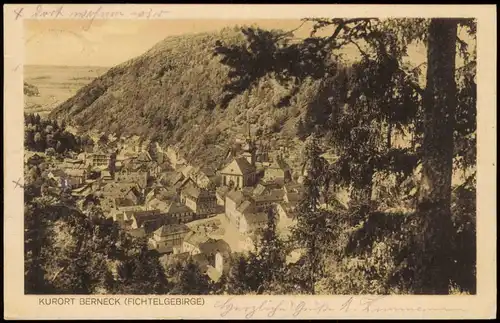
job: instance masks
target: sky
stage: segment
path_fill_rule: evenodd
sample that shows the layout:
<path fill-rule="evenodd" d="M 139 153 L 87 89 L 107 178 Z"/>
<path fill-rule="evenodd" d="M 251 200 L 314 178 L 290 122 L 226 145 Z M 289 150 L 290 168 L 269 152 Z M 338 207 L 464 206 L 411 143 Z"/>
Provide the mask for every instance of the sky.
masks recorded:
<path fill-rule="evenodd" d="M 294 33 L 295 37 L 300 38 L 308 36 L 311 29 L 309 24 L 305 24 L 298 28 L 303 23 L 299 20 L 290 19 L 284 20 L 240 20 L 204 19 L 189 20 L 179 19 L 164 20 L 95 20 L 91 22 L 87 20 L 25 20 L 24 24 L 25 58 L 25 65 L 56 65 L 79 66 L 99 66 L 110 67 L 121 63 L 140 55 L 165 38 L 171 36 L 202 32 L 216 31 L 229 26 L 253 24 L 265 29 L 282 29 L 288 31 L 297 29 Z M 416 47 L 409 50 L 412 61 L 417 65 L 426 60 L 425 49 Z M 357 51 L 353 47 L 345 52 L 349 55 L 357 55 Z M 329 30 L 325 30 L 324 35 L 332 32 Z"/>
<path fill-rule="evenodd" d="M 228 26 L 256 24 L 263 28 L 276 28 L 286 30 L 292 30 L 301 25 L 301 20 L 209 20 L 198 19 L 194 20 L 95 20 L 89 27 L 89 21 L 81 20 L 25 20 L 25 64 L 30 65 L 58 65 L 81 66 L 113 66 L 140 55 L 168 36 L 211 31 L 216 31 Z M 307 36 L 310 29 L 303 27 L 296 31 L 296 37 Z"/>

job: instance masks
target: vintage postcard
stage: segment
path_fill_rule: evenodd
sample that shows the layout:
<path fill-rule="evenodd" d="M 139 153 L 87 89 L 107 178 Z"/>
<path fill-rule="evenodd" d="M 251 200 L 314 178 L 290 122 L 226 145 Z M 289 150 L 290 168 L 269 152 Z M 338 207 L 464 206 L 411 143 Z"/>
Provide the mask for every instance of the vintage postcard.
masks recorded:
<path fill-rule="evenodd" d="M 18 4 L 4 6 L 4 163 L 4 281 L 5 319 L 199 319 L 494 318 L 496 311 L 496 13 L 494 6 L 314 5 L 204 5 Z"/>

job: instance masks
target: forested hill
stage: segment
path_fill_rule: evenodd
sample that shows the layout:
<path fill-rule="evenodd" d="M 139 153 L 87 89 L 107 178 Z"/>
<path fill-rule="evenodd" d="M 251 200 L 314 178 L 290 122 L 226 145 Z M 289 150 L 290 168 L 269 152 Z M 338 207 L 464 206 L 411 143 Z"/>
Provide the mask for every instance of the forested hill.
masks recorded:
<path fill-rule="evenodd" d="M 54 109 L 51 116 L 79 126 L 84 130 L 95 130 L 124 134 L 136 134 L 151 139 L 157 139 L 165 144 L 179 144 L 191 161 L 217 165 L 236 133 L 246 133 L 247 122 L 252 124 L 252 131 L 268 139 L 295 138 L 296 125 L 308 102 L 314 99 L 318 84 L 314 82 L 304 82 L 290 101 L 285 99 L 291 92 L 277 83 L 272 76 L 264 78 L 256 85 L 230 100 L 228 104 L 224 103 L 225 92 L 224 87 L 228 82 L 229 68 L 220 63 L 220 57 L 213 55 L 216 41 L 221 40 L 228 44 L 244 43 L 244 38 L 239 27 L 224 29 L 216 33 L 205 33 L 179 36 L 167 38 L 142 55 L 113 68 L 80 90 L 77 94 Z"/>

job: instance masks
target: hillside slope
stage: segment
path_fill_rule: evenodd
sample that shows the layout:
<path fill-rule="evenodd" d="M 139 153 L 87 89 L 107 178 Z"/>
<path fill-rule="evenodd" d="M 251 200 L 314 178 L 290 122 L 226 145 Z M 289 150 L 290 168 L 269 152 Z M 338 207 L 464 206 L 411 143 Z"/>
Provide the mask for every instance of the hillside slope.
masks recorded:
<path fill-rule="evenodd" d="M 219 62 L 219 57 L 214 56 L 215 41 L 220 40 L 232 44 L 244 41 L 240 29 L 235 27 L 225 29 L 217 33 L 207 33 L 169 37 L 142 55 L 115 67 L 78 91 L 76 95 L 54 109 L 51 116 L 78 126 L 83 130 L 93 130 L 124 134 L 135 134 L 150 139 L 155 138 L 164 144 L 177 145 L 186 153 L 187 159 L 196 164 L 202 163 L 213 166 L 219 163 L 236 134 L 243 134 L 249 122 L 253 133 L 258 134 L 274 147 L 278 146 L 275 140 L 294 138 L 297 121 L 307 103 L 315 96 L 317 84 L 313 82 L 305 82 L 288 105 L 280 108 L 275 106 L 291 91 L 282 87 L 271 77 L 264 79 L 256 86 L 235 97 L 226 107 L 220 107 L 224 94 L 224 86 L 228 80 L 228 68 Z"/>

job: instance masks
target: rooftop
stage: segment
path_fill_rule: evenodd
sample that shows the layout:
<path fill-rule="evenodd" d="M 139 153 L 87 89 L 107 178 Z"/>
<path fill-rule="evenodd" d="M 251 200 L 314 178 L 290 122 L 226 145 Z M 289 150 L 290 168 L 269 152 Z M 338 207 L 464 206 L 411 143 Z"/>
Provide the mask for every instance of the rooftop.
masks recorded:
<path fill-rule="evenodd" d="M 240 158 L 236 158 L 220 171 L 221 174 L 236 175 L 243 175 L 255 172 L 255 167 L 250 164 L 247 159 L 243 157 L 238 157 Z"/>
<path fill-rule="evenodd" d="M 183 194 L 190 196 L 197 199 L 199 198 L 203 198 L 210 197 L 210 195 L 209 191 L 205 189 L 201 189 L 192 184 L 190 186 L 189 184 L 182 190 Z"/>
<path fill-rule="evenodd" d="M 137 184 L 133 183 L 120 183 L 112 182 L 107 184 L 101 188 L 101 191 L 104 195 L 112 197 L 123 197 L 125 193 L 126 194 L 131 190 L 135 188 L 137 188 Z"/>
<path fill-rule="evenodd" d="M 285 194 L 286 193 L 282 190 L 278 189 L 273 189 L 267 194 L 263 194 L 258 196 L 254 196 L 254 200 L 257 202 L 274 201 L 278 201 L 282 200 Z"/>
<path fill-rule="evenodd" d="M 242 192 L 235 190 L 231 190 L 226 194 L 226 198 L 231 200 L 237 204 L 238 204 L 243 200 L 244 196 Z"/>
<path fill-rule="evenodd" d="M 244 214 L 244 216 L 246 220 L 249 225 L 254 225 L 263 223 L 267 222 L 268 218 L 268 216 L 266 213 L 260 212 L 258 213 L 252 213 Z"/>
<path fill-rule="evenodd" d="M 191 209 L 184 205 L 183 204 L 172 201 L 171 200 L 170 204 L 165 211 L 165 212 L 169 214 L 188 213 L 192 213 Z"/>
<path fill-rule="evenodd" d="M 170 224 L 168 225 L 164 225 L 154 232 L 156 236 L 157 235 L 161 237 L 165 237 L 172 234 L 177 233 L 189 232 L 190 230 L 186 225 L 182 224 Z"/>
<path fill-rule="evenodd" d="M 225 241 L 221 239 L 215 240 L 211 239 L 199 245 L 200 251 L 206 255 L 210 255 L 219 252 L 226 255 L 230 253 L 231 249 L 228 243 Z"/>
<path fill-rule="evenodd" d="M 197 232 L 192 231 L 185 237 L 184 242 L 186 242 L 193 245 L 194 246 L 199 247 L 201 244 L 206 242 L 210 240 L 211 239 L 207 236 Z"/>
<path fill-rule="evenodd" d="M 142 210 L 138 210 L 140 211 L 135 211 L 125 212 L 130 214 L 131 215 L 127 218 L 132 218 L 132 217 L 136 219 L 137 226 L 140 227 L 146 222 L 150 221 L 154 221 L 158 220 L 161 215 L 160 211 L 158 210 L 148 210 L 146 211 Z"/>
<path fill-rule="evenodd" d="M 252 207 L 252 203 L 250 201 L 246 200 L 245 200 L 237 207 L 237 211 L 238 211 L 243 214 L 251 212 L 253 208 Z"/>

